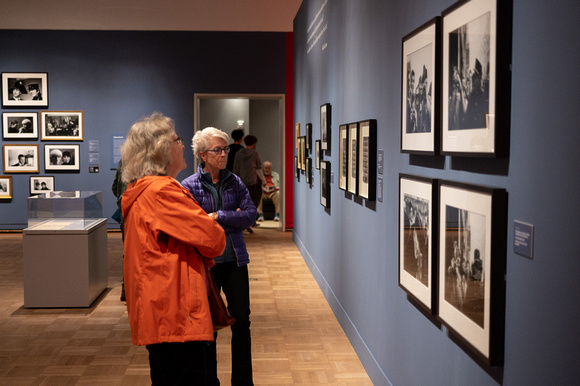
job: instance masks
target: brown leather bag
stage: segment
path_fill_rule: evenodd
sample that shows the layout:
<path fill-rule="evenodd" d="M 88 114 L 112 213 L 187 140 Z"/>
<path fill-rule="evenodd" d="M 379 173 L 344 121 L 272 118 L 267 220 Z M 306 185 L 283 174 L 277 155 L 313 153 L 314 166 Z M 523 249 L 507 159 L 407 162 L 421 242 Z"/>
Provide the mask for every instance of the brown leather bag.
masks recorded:
<path fill-rule="evenodd" d="M 208 298 L 214 332 L 226 327 L 233 325 L 235 322 L 235 318 L 231 316 L 216 285 L 212 272 L 208 269 L 206 272 L 207 280 L 209 285 Z"/>

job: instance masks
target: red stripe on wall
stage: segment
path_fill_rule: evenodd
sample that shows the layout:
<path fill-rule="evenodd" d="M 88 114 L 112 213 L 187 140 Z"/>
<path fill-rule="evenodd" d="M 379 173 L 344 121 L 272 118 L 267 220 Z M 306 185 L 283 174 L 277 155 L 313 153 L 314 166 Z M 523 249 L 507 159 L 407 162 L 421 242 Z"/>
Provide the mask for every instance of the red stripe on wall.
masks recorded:
<path fill-rule="evenodd" d="M 285 167 L 285 202 L 284 200 L 285 210 L 284 225 L 285 229 L 293 229 L 293 201 L 294 163 L 293 159 L 294 153 L 294 146 L 293 101 L 293 33 L 289 31 L 286 35 L 286 83 L 285 106 L 285 136 L 284 140 L 285 152 L 284 169 Z"/>

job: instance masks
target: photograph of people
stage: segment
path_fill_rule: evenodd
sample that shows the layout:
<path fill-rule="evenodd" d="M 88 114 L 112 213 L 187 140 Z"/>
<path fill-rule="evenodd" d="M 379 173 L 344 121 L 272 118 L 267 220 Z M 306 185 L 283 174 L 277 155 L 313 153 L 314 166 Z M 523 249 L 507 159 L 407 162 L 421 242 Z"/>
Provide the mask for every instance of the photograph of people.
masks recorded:
<path fill-rule="evenodd" d="M 179 173 L 187 167 L 183 154 L 183 140 L 176 134 L 173 120 L 160 113 L 154 113 L 133 124 L 121 149 L 122 168 L 122 179 L 128 186 L 122 197 L 122 205 L 124 224 L 124 278 L 128 315 L 133 343 L 148 348 L 151 382 L 155 385 L 207 385 L 205 363 L 207 342 L 214 341 L 213 327 L 208 301 L 208 290 L 205 271 L 214 265 L 213 257 L 222 255 L 226 242 L 222 227 L 210 217 L 176 179 Z"/>
<path fill-rule="evenodd" d="M 246 186 L 239 177 L 226 169 L 229 150 L 229 135 L 215 127 L 209 127 L 196 133 L 192 141 L 193 154 L 200 162 L 196 173 L 182 181 L 182 185 L 190 192 L 214 221 L 224 229 L 227 242 L 223 255 L 215 258 L 215 266 L 211 269 L 219 289 L 223 289 L 231 315 L 237 319 L 231 327 L 232 335 L 231 342 L 232 364 L 231 385 L 253 385 L 252 357 L 251 350 L 249 280 L 248 268 L 249 258 L 242 230 L 254 224 L 257 212 Z M 208 346 L 208 385 L 218 385 L 216 347 L 215 342 Z"/>

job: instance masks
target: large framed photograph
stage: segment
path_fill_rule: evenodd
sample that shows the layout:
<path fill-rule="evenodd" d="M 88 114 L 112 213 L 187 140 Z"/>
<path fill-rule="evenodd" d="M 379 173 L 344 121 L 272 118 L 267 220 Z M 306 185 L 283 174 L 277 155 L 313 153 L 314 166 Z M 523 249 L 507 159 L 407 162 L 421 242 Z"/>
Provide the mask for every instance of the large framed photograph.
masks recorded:
<path fill-rule="evenodd" d="M 437 276 L 436 271 L 437 263 L 436 238 L 438 203 L 438 187 L 435 180 L 411 175 L 400 174 L 399 181 L 399 286 L 424 309 L 433 316 L 437 312 L 436 291 Z"/>
<path fill-rule="evenodd" d="M 506 243 L 506 229 L 507 203 L 505 190 L 471 185 L 447 181 L 439 181 L 439 221 L 438 316 L 441 322 L 447 326 L 462 348 L 492 367 L 503 363 L 505 299 Z"/>
<path fill-rule="evenodd" d="M 0 176 L 0 200 L 8 200 L 12 199 L 12 177 L 10 176 Z"/>
<path fill-rule="evenodd" d="M 330 208 L 330 161 L 321 161 L 320 165 L 320 175 L 321 173 L 320 184 L 321 189 L 320 191 L 321 205 L 326 208 Z"/>
<path fill-rule="evenodd" d="M 489 0 L 459 1 L 443 12 L 442 100 L 442 120 L 441 153 L 451 155 L 492 157 L 503 154 L 508 147 L 511 82 L 510 68 L 511 58 L 511 18 L 512 8 L 511 1 Z"/>
<path fill-rule="evenodd" d="M 347 132 L 348 140 L 348 167 L 347 190 L 348 192 L 356 195 L 358 192 L 358 143 L 359 123 L 355 122 L 348 125 L 348 134 Z"/>
<path fill-rule="evenodd" d="M 41 140 L 53 140 L 57 141 L 70 140 L 74 140 L 83 141 L 83 115 L 82 111 L 43 111 L 41 114 Z"/>
<path fill-rule="evenodd" d="M 376 151 L 377 121 L 373 119 L 359 122 L 359 131 L 358 152 L 359 156 L 358 167 L 358 195 L 370 201 L 375 201 L 376 197 Z"/>
<path fill-rule="evenodd" d="M 55 190 L 54 176 L 30 176 L 30 194 L 35 195 L 50 192 Z"/>
<path fill-rule="evenodd" d="M 349 159 L 348 154 L 349 154 L 348 139 L 348 124 L 343 124 L 339 126 L 339 189 L 347 191 L 348 181 L 348 163 Z"/>
<path fill-rule="evenodd" d="M 44 145 L 45 165 L 45 170 L 59 171 L 66 170 L 71 171 L 76 171 L 80 170 L 80 156 L 79 145 L 58 144 L 58 145 Z"/>
<path fill-rule="evenodd" d="M 39 170 L 39 164 L 38 145 L 29 145 L 19 144 L 11 145 L 3 144 L 3 157 L 4 173 L 37 173 Z"/>
<path fill-rule="evenodd" d="M 321 140 L 321 150 L 330 150 L 331 126 L 331 104 L 327 103 L 320 106 L 320 118 Z"/>
<path fill-rule="evenodd" d="M 48 77 L 47 73 L 2 73 L 2 102 L 5 107 L 11 106 L 28 107 L 48 107 Z"/>
<path fill-rule="evenodd" d="M 34 112 L 3 112 L 2 117 L 3 139 L 38 139 L 38 114 Z"/>
<path fill-rule="evenodd" d="M 402 87 L 401 152 L 406 153 L 429 154 L 436 154 L 438 143 L 440 102 L 439 94 L 440 86 L 439 66 L 440 60 L 441 18 L 436 17 L 415 30 L 403 38 Z"/>

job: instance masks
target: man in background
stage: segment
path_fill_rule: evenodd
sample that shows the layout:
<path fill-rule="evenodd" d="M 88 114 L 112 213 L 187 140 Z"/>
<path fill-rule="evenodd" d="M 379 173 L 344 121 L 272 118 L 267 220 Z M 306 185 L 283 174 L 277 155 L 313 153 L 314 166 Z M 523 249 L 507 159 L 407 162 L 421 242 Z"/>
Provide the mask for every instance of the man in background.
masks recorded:
<path fill-rule="evenodd" d="M 231 132 L 231 136 L 234 142 L 229 145 L 230 151 L 226 165 L 226 169 L 233 173 L 233 169 L 235 158 L 236 153 L 240 150 L 244 148 L 242 144 L 241 145 L 244 135 L 244 131 L 241 129 L 236 129 Z"/>

